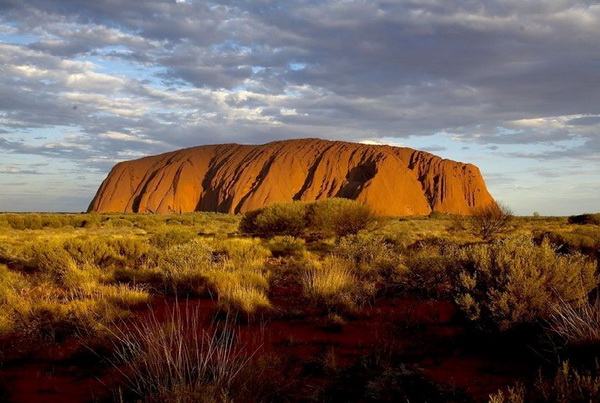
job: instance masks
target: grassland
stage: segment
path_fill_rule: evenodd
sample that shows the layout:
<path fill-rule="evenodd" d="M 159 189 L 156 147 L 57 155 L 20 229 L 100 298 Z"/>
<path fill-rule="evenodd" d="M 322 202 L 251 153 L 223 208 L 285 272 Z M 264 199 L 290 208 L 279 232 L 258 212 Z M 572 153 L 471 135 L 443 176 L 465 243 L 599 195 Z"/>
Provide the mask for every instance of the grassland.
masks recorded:
<path fill-rule="evenodd" d="M 28 400 L 45 393 L 72 401 L 250 401 L 297 400 L 330 401 L 471 401 L 568 401 L 569 396 L 586 401 L 600 398 L 600 375 L 596 363 L 600 356 L 598 277 L 600 225 L 566 217 L 518 217 L 484 241 L 468 219 L 435 214 L 431 217 L 377 219 L 361 209 L 336 201 L 334 205 L 286 205 L 246 217 L 207 213 L 162 216 L 123 214 L 0 214 L 0 399 Z M 51 373 L 46 381 L 40 381 L 38 373 Z"/>

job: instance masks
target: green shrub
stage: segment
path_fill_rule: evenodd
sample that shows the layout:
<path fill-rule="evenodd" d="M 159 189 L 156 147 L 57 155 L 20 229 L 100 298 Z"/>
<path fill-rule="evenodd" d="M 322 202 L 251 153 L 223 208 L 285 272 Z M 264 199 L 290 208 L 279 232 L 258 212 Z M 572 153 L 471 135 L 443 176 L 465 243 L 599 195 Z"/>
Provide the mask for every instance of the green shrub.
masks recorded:
<path fill-rule="evenodd" d="M 23 254 L 24 259 L 29 261 L 29 265 L 36 268 L 42 276 L 49 277 L 52 282 L 61 283 L 67 272 L 77 269 L 77 264 L 74 258 L 65 250 L 63 242 L 57 239 L 48 239 L 43 242 L 38 242 L 32 243 L 24 247 Z"/>
<path fill-rule="evenodd" d="M 65 240 L 62 244 L 62 247 L 78 265 L 91 264 L 102 267 L 106 267 L 117 262 L 119 256 L 108 243 L 108 238 L 97 238 L 84 237 L 80 238 L 73 238 Z"/>
<path fill-rule="evenodd" d="M 336 236 L 340 237 L 357 233 L 362 230 L 373 228 L 377 222 L 377 218 L 371 208 L 353 200 L 341 198 L 333 198 L 320 200 L 309 205 L 308 210 L 308 218 L 310 229 L 312 232 L 325 237 L 332 236 Z"/>
<path fill-rule="evenodd" d="M 26 229 L 26 223 L 25 225 L 24 215 L 8 214 L 4 215 L 4 216 L 7 223 L 12 229 L 22 230 Z"/>
<path fill-rule="evenodd" d="M 359 234 L 357 235 L 351 235 L 341 238 L 331 251 L 334 255 L 353 262 L 355 272 L 361 280 L 370 281 L 385 287 L 395 287 L 402 281 L 407 269 L 405 264 L 404 257 L 395 245 L 388 242 L 382 237 L 369 234 Z"/>
<path fill-rule="evenodd" d="M 89 213 L 84 216 L 81 222 L 81 227 L 91 229 L 99 227 L 101 222 L 100 217 L 98 214 L 94 213 Z"/>
<path fill-rule="evenodd" d="M 276 203 L 254 211 L 246 213 L 240 224 L 240 230 L 242 233 L 264 237 L 282 236 L 286 235 L 291 236 L 298 236 L 302 234 L 307 226 L 307 205 L 302 202 L 286 202 L 282 203 Z"/>
<path fill-rule="evenodd" d="M 188 242 L 195 238 L 196 234 L 191 231 L 187 229 L 169 229 L 164 231 L 156 233 L 151 236 L 149 240 L 151 244 L 160 249 L 166 249 L 174 246 L 183 244 Z"/>
<path fill-rule="evenodd" d="M 597 214 L 584 214 L 572 216 L 571 215 L 568 219 L 568 223 L 571 224 L 578 224 L 583 225 L 585 224 L 600 225 L 600 213 L 595 213 Z"/>
<path fill-rule="evenodd" d="M 428 237 L 416 242 L 408 247 L 406 253 L 406 263 L 407 269 L 402 279 L 402 289 L 437 295 L 441 292 L 452 291 L 452 279 L 456 277 L 456 273 L 462 269 L 461 264 L 461 247 L 454 241 L 443 238 L 433 237 Z"/>
<path fill-rule="evenodd" d="M 133 227 L 133 225 L 132 221 L 126 218 L 116 217 L 111 217 L 106 221 L 105 225 L 110 228 L 120 228 Z"/>
<path fill-rule="evenodd" d="M 463 270 L 458 277 L 456 302 L 471 320 L 478 321 L 482 327 L 506 330 L 520 323 L 529 323 L 548 318 L 554 313 L 552 309 L 559 301 L 574 302 L 582 301 L 597 284 L 598 280 L 595 274 L 595 265 L 582 255 L 561 255 L 547 242 L 537 245 L 528 237 L 515 237 L 493 243 L 472 246 L 464 250 Z"/>
<path fill-rule="evenodd" d="M 289 202 L 277 203 L 245 214 L 240 224 L 240 229 L 242 233 L 264 237 L 283 236 L 292 236 L 296 237 L 309 234 L 321 237 L 344 236 L 357 233 L 362 230 L 373 228 L 378 220 L 370 208 L 353 200 L 338 198 L 331 198 L 308 204 L 301 202 Z"/>
<path fill-rule="evenodd" d="M 151 263 L 157 259 L 156 252 L 144 239 L 128 236 L 126 237 L 111 237 L 106 240 L 107 244 L 114 252 L 121 264 L 131 267 Z"/>

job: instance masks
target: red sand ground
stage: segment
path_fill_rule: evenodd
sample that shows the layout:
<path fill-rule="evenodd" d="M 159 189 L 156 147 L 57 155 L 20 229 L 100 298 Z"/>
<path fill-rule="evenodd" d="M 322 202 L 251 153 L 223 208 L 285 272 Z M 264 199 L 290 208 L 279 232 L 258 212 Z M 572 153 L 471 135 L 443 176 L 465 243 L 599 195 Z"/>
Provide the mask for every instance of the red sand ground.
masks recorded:
<path fill-rule="evenodd" d="M 373 306 L 365 307 L 358 317 L 347 321 L 338 329 L 332 329 L 325 316 L 316 308 L 307 307 L 302 314 L 295 318 L 275 316 L 269 320 L 240 325 L 237 329 L 239 341 L 258 356 L 266 354 L 280 356 L 287 378 L 301 378 L 291 396 L 300 397 L 324 384 L 327 378 L 321 373 L 310 374 L 303 370 L 307 362 L 327 360 L 328 365 L 338 369 L 349 366 L 361 357 L 376 351 L 397 351 L 405 364 L 419 368 L 434 382 L 464 389 L 474 400 L 485 400 L 489 394 L 510 383 L 528 376 L 535 372 L 536 365 L 524 355 L 493 351 L 483 351 L 468 340 L 461 322 L 456 320 L 456 309 L 450 300 L 437 300 L 408 295 L 402 298 L 378 299 Z M 109 368 L 100 366 L 97 359 L 90 355 L 87 365 L 83 358 L 63 359 L 78 346 L 70 344 L 45 355 L 54 359 L 24 361 L 10 364 L 0 371 L 13 402 L 84 402 L 110 395 L 109 385 L 114 384 Z M 153 315 L 161 321 L 167 321 L 177 303 L 181 312 L 201 312 L 201 322 L 211 327 L 218 312 L 216 302 L 209 300 L 177 300 L 155 296 L 152 308 L 137 313 L 135 320 L 147 320 L 148 315 Z M 288 285 L 284 287 L 274 287 L 271 298 L 275 306 L 285 310 L 294 299 L 297 308 L 300 289 L 298 285 Z"/>

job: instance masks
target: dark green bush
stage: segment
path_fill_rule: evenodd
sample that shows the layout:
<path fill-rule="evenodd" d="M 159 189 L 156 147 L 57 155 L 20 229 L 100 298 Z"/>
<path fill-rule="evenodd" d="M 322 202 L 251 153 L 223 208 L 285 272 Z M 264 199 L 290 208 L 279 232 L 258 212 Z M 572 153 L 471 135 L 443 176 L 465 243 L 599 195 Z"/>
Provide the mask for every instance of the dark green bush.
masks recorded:
<path fill-rule="evenodd" d="M 308 235 L 320 237 L 329 237 L 334 236 L 341 237 L 357 233 L 362 230 L 374 227 L 378 220 L 370 208 L 352 200 L 339 198 L 321 200 L 308 204 L 301 202 L 289 202 L 279 203 L 246 213 L 240 224 L 240 229 L 242 233 L 264 237 L 283 236 L 304 236 Z"/>
<path fill-rule="evenodd" d="M 578 224 L 583 225 L 585 224 L 600 225 L 600 213 L 595 213 L 597 214 L 585 214 L 570 216 L 568 219 L 568 223 L 571 224 Z"/>
<path fill-rule="evenodd" d="M 287 235 L 296 237 L 303 234 L 307 225 L 307 207 L 306 203 L 300 202 L 284 202 L 270 205 L 263 208 L 246 213 L 242 219 L 240 225 L 240 230 L 242 233 L 264 237 L 283 236 Z"/>
<path fill-rule="evenodd" d="M 332 198 L 317 201 L 309 205 L 308 210 L 308 220 L 311 231 L 322 236 L 335 236 L 342 237 L 347 235 L 356 234 L 360 231 L 374 227 L 377 221 L 377 218 L 371 208 L 353 200 L 341 198 Z"/>

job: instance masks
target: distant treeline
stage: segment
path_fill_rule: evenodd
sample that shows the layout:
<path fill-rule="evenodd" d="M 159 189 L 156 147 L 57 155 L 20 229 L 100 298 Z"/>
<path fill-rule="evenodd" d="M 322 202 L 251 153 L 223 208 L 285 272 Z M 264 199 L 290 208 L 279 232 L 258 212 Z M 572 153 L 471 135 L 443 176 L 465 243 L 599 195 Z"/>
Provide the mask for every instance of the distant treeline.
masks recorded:
<path fill-rule="evenodd" d="M 597 214 L 585 214 L 570 216 L 568 219 L 568 223 L 571 224 L 583 224 L 581 225 L 587 224 L 600 225 L 600 213 L 595 213 Z"/>

